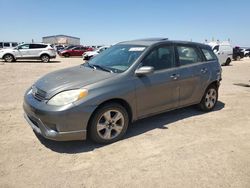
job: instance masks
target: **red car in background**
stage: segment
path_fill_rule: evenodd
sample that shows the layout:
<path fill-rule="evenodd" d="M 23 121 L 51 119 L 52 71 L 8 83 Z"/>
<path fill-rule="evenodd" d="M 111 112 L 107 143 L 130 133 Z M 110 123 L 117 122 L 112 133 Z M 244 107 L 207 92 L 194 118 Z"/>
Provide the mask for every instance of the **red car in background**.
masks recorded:
<path fill-rule="evenodd" d="M 75 47 L 74 47 L 70 49 L 63 50 L 60 52 L 59 53 L 60 56 L 68 57 L 73 56 L 82 56 L 83 53 L 89 51 L 93 51 L 93 48 L 81 46 L 77 46 Z"/>

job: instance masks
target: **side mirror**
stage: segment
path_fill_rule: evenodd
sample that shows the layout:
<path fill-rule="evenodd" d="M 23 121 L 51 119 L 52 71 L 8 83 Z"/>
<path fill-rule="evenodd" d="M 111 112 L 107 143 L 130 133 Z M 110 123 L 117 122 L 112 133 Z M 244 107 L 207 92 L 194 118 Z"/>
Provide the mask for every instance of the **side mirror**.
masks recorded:
<path fill-rule="evenodd" d="M 138 76 L 144 76 L 150 74 L 154 72 L 154 67 L 148 66 L 143 66 L 141 67 L 135 71 L 135 74 Z"/>
<path fill-rule="evenodd" d="M 216 53 L 219 51 L 215 49 L 214 48 L 213 52 Z"/>

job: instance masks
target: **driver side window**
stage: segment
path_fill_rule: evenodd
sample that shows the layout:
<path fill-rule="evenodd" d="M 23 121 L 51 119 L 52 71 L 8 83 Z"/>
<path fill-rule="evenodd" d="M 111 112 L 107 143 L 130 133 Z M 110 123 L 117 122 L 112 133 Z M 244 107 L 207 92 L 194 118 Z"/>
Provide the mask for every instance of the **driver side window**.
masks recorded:
<path fill-rule="evenodd" d="M 150 66 L 154 67 L 155 70 L 161 70 L 171 68 L 175 66 L 174 55 L 174 48 L 175 47 L 167 45 L 169 46 L 161 46 L 154 49 L 149 53 L 143 61 L 143 66 Z"/>
<path fill-rule="evenodd" d="M 25 44 L 20 46 L 19 45 L 18 49 L 29 49 L 29 44 Z"/>

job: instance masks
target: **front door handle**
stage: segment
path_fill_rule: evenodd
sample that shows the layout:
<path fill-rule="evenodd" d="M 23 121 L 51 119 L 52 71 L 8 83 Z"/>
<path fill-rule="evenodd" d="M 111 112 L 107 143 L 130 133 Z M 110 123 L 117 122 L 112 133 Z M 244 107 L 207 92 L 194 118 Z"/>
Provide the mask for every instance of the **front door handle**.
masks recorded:
<path fill-rule="evenodd" d="M 179 74 L 174 74 L 170 76 L 173 80 L 177 80 L 180 76 Z"/>
<path fill-rule="evenodd" d="M 208 69 L 207 68 L 203 68 L 200 70 L 202 71 L 200 72 L 205 74 L 206 73 Z"/>

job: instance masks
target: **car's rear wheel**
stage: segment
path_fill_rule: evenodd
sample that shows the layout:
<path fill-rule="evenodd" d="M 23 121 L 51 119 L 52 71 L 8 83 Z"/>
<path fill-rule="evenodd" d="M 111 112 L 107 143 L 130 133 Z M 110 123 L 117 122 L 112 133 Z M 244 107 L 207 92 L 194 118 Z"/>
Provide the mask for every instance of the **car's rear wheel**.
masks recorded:
<path fill-rule="evenodd" d="M 217 89 L 216 85 L 213 84 L 211 85 L 207 88 L 203 97 L 199 105 L 200 109 L 206 112 L 212 111 L 216 105 L 218 100 L 218 87 Z"/>
<path fill-rule="evenodd" d="M 3 59 L 7 62 L 14 62 L 15 60 L 14 56 L 10 54 L 5 54 L 7 55 L 4 55 Z"/>
<path fill-rule="evenodd" d="M 239 56 L 237 56 L 236 59 L 236 61 L 240 61 L 241 57 Z"/>
<path fill-rule="evenodd" d="M 129 121 L 129 117 L 127 112 L 125 108 L 120 105 L 116 103 L 113 103 L 102 106 L 98 110 L 94 112 L 93 116 L 90 121 L 89 128 L 90 137 L 93 141 L 97 143 L 106 144 L 114 142 L 121 139 L 122 137 L 126 132 L 128 125 Z"/>
<path fill-rule="evenodd" d="M 63 54 L 64 57 L 70 57 L 70 54 L 68 53 Z"/>
<path fill-rule="evenodd" d="M 225 63 L 225 66 L 227 66 L 231 63 L 231 59 L 229 58 L 228 58 Z"/>
<path fill-rule="evenodd" d="M 48 55 L 45 54 L 41 56 L 41 61 L 45 63 L 49 62 L 50 60 L 50 59 L 49 55 Z"/>

